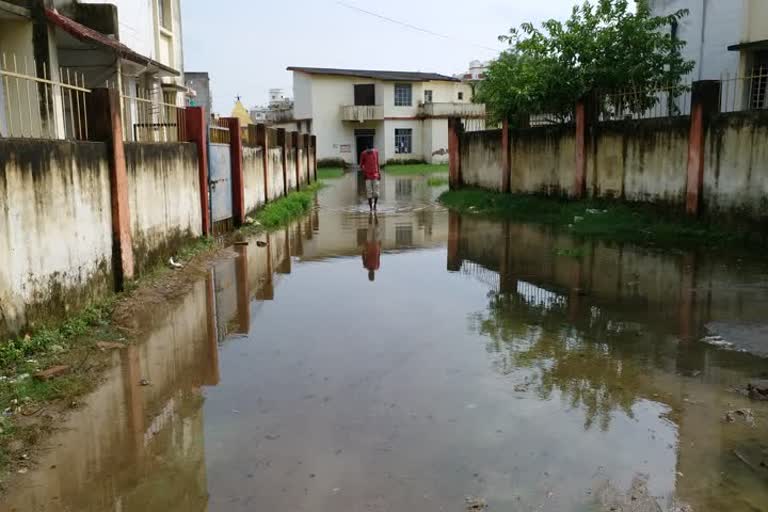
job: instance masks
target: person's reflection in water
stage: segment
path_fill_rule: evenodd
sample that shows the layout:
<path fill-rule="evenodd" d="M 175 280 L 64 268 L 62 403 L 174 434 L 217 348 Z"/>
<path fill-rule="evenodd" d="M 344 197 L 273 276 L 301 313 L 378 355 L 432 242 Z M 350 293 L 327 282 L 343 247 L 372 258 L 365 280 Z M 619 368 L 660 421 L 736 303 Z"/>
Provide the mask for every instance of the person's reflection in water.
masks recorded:
<path fill-rule="evenodd" d="M 375 273 L 380 267 L 381 248 L 382 246 L 379 233 L 378 217 L 373 213 L 369 215 L 367 235 L 362 254 L 363 265 L 368 271 L 368 278 L 372 283 L 375 279 Z"/>

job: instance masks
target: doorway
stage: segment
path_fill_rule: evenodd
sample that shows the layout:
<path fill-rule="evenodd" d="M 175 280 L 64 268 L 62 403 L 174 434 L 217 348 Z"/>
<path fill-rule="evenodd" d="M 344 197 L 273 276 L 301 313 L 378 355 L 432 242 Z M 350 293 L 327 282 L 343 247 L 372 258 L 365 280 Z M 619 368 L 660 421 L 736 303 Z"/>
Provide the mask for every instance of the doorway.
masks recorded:
<path fill-rule="evenodd" d="M 369 149 L 374 147 L 375 133 L 375 129 L 355 129 L 356 149 L 357 163 L 360 164 L 361 160 L 361 155 L 364 150 Z"/>

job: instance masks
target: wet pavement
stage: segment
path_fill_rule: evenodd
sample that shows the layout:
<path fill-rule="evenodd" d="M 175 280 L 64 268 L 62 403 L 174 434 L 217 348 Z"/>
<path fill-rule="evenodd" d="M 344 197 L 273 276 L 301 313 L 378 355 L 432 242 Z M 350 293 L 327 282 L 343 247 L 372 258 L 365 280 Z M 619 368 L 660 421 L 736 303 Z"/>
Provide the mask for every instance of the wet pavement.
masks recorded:
<path fill-rule="evenodd" d="M 148 332 L 141 344 L 116 353 L 105 384 L 85 399 L 61 431 L 52 438 L 36 469 L 18 480 L 0 508 L 15 511 L 466 511 L 469 496 L 486 501 L 490 510 L 521 511 L 756 511 L 768 509 L 768 404 L 751 400 L 733 390 L 768 372 L 768 263 L 747 257 L 662 252 L 625 245 L 581 241 L 537 227 L 452 214 L 434 203 L 442 189 L 428 187 L 424 177 L 386 177 L 379 215 L 369 217 L 356 176 L 348 175 L 320 191 L 314 212 L 289 227 L 232 249 L 186 297 L 143 320 Z M 727 411 L 751 408 L 754 425 L 738 413 L 725 420 Z"/>

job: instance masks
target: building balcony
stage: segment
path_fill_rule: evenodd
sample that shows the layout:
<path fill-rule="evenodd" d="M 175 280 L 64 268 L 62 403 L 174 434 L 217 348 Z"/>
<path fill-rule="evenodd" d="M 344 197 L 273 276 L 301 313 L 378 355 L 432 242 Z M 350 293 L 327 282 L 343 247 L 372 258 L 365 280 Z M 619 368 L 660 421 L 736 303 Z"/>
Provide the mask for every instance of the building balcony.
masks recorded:
<path fill-rule="evenodd" d="M 286 109 L 284 110 L 268 110 L 266 113 L 266 118 L 267 122 L 271 123 L 275 123 L 290 122 L 295 120 L 295 117 L 293 109 Z"/>
<path fill-rule="evenodd" d="M 364 106 L 341 106 L 341 116 L 343 121 L 353 121 L 357 122 L 372 121 L 379 121 L 384 119 L 384 111 L 383 106 L 369 105 Z"/>
<path fill-rule="evenodd" d="M 419 115 L 426 117 L 459 117 L 463 118 L 480 117 L 485 117 L 486 111 L 484 104 L 466 103 L 430 103 L 421 104 L 419 108 Z"/>

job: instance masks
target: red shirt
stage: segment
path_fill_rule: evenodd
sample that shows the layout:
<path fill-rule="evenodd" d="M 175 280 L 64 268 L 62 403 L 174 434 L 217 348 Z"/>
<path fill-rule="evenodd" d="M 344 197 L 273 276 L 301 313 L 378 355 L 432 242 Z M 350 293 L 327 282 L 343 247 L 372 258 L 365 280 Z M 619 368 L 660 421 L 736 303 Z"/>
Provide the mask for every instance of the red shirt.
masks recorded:
<path fill-rule="evenodd" d="M 365 150 L 361 155 L 361 167 L 367 180 L 379 180 L 380 178 L 379 157 L 378 150 L 374 148 L 374 149 Z"/>
<path fill-rule="evenodd" d="M 377 240 L 373 241 L 366 241 L 365 248 L 362 255 L 363 263 L 365 268 L 371 271 L 379 270 L 380 266 L 381 250 L 381 242 Z"/>

